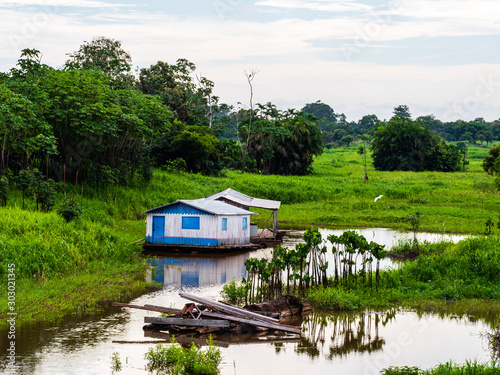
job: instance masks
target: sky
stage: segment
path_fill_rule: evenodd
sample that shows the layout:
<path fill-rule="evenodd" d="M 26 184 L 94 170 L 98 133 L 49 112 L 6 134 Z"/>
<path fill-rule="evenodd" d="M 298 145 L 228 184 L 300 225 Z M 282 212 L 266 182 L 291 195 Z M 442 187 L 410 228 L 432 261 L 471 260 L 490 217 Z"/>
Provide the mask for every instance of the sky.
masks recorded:
<path fill-rule="evenodd" d="M 160 60 L 174 64 L 178 58 L 187 59 L 197 65 L 196 73 L 215 82 L 214 94 L 220 96 L 220 102 L 249 107 L 250 91 L 244 72 L 252 70 L 259 72 L 253 78 L 254 102 L 261 103 L 271 102 L 284 111 L 289 108 L 301 109 L 305 104 L 320 101 L 331 106 L 336 113 L 344 113 L 349 121 L 357 121 L 365 115 L 374 113 L 381 119 L 389 119 L 395 106 L 406 104 L 414 117 L 432 115 L 443 121 L 470 120 L 480 117 L 492 122 L 500 117 L 500 2 L 496 0 L 259 0 L 148 0 L 141 2 L 134 0 L 0 0 L 0 71 L 5 72 L 14 67 L 23 48 L 35 48 L 43 53 L 42 63 L 60 68 L 68 58 L 67 54 L 76 51 L 83 42 L 102 36 L 120 41 L 124 49 L 131 54 L 134 68 L 148 67 Z"/>

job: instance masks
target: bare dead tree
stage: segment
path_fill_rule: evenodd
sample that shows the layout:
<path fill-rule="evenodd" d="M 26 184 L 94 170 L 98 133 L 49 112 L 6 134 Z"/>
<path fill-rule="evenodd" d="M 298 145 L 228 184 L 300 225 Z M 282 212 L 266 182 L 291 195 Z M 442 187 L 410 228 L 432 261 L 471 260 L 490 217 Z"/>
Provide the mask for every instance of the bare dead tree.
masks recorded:
<path fill-rule="evenodd" d="M 256 74 L 260 71 L 253 68 L 247 69 L 249 70 L 244 70 L 244 74 L 250 87 L 250 101 L 249 99 L 250 107 L 250 116 L 248 130 L 247 137 L 242 157 L 242 173 L 246 172 L 245 171 L 246 159 L 248 151 L 248 148 L 251 130 L 253 118 L 253 89 L 252 82 Z"/>

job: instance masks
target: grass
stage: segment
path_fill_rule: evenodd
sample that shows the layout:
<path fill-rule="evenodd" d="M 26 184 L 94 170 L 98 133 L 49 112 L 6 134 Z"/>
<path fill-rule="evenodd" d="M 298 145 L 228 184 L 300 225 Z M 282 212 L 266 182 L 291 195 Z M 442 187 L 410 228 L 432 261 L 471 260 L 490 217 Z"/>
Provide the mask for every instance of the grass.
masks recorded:
<path fill-rule="evenodd" d="M 421 211 L 420 230 L 451 233 L 482 234 L 485 229 L 485 221 L 490 217 L 495 223 L 499 214 L 500 196 L 494 187 L 493 178 L 485 173 L 481 166 L 488 149 L 469 147 L 470 164 L 465 172 L 448 173 L 434 172 L 381 172 L 368 168 L 369 182 L 363 183 L 364 168 L 356 146 L 346 148 L 328 150 L 314 161 L 314 172 L 307 176 L 268 176 L 229 171 L 220 177 L 208 177 L 197 174 L 175 173 L 155 170 L 153 179 L 148 185 L 114 186 L 104 189 L 95 189 L 84 185 L 83 210 L 80 219 L 67 223 L 53 211 L 45 214 L 35 212 L 35 203 L 29 198 L 26 202 L 27 209 L 22 210 L 21 192 L 13 190 L 9 196 L 7 208 L 0 208 L 0 280 L 6 284 L 8 273 L 7 265 L 14 263 L 16 267 L 16 308 L 23 313 L 19 321 L 55 321 L 65 314 L 77 314 L 110 298 L 124 298 L 131 284 L 136 291 L 145 290 L 146 282 L 140 283 L 137 275 L 126 271 L 131 267 L 137 267 L 139 274 L 145 267 L 139 256 L 141 241 L 145 235 L 144 211 L 179 199 L 192 199 L 206 196 L 230 187 L 243 193 L 262 198 L 280 200 L 282 204 L 278 217 L 281 227 L 306 227 L 315 226 L 344 228 L 367 227 L 387 227 L 410 230 L 409 217 L 417 211 Z M 67 295 L 86 283 L 90 286 L 84 290 L 90 300 L 82 304 L 75 299 L 67 300 Z M 92 276 L 113 284 L 113 297 L 97 282 L 91 282 Z M 262 224 L 268 219 L 270 212 L 258 209 L 260 214 L 252 219 Z M 122 284 L 106 276 L 120 271 Z M 399 298 L 393 289 L 387 299 L 396 302 Z M 7 300 L 6 287 L 0 291 L 0 300 Z M 7 307 L 2 303 L 0 307 L 0 316 L 5 316 Z M 57 308 L 42 309 L 47 300 Z M 345 291 L 346 304 L 356 305 L 355 301 L 348 301 L 349 291 Z M 44 311 L 46 315 L 32 311 L 34 306 Z M 375 203 L 374 198 L 380 195 L 384 196 Z M 49 300 L 44 293 L 52 293 Z M 63 200 L 61 191 L 57 200 Z"/>
<path fill-rule="evenodd" d="M 402 367 L 391 367 L 381 371 L 381 375 L 496 375 L 500 374 L 500 367 L 496 362 L 486 363 L 481 363 L 474 361 L 469 361 L 464 364 L 455 364 L 452 362 L 448 362 L 444 364 L 441 364 L 429 370 L 422 370 L 417 367 L 410 367 L 406 366 Z"/>
<path fill-rule="evenodd" d="M 392 269 L 381 272 L 380 285 L 371 287 L 363 284 L 359 281 L 347 286 L 333 286 L 316 288 L 309 291 L 307 297 L 315 307 L 327 310 L 358 310 L 370 308 L 377 309 L 394 306 L 416 307 L 446 310 L 450 301 L 496 301 L 496 321 L 498 321 L 500 301 L 500 237 L 493 237 L 481 236 L 464 240 L 457 244 L 447 243 L 436 245 L 435 251 L 420 255 L 415 261 L 405 263 L 396 269 Z M 494 308 L 490 302 L 488 308 Z"/>
<path fill-rule="evenodd" d="M 43 280 L 35 279 L 19 279 L 16 285 L 16 324 L 19 326 L 38 323 L 57 323 L 69 316 L 85 316 L 100 313 L 110 306 L 112 302 L 117 301 L 128 300 L 145 290 L 145 278 L 144 267 L 139 263 L 127 265 L 121 264 L 111 264 L 103 262 L 96 262 L 82 270 L 69 274 Z M 7 309 L 2 307 L 0 314 L 0 328 L 7 328 Z"/>

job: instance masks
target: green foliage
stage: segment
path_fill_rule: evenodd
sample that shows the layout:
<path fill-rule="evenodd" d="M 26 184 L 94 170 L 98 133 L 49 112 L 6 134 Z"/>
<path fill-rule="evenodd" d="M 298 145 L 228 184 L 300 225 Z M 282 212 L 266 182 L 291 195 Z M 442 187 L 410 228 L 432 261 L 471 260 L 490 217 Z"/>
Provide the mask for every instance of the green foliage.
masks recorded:
<path fill-rule="evenodd" d="M 484 171 L 490 175 L 495 176 L 495 186 L 497 191 L 500 190 L 500 157 L 499 159 L 500 151 L 500 145 L 496 145 L 489 149 L 488 153 L 483 161 L 483 167 Z"/>
<path fill-rule="evenodd" d="M 178 122 L 174 122 L 174 127 L 170 133 L 164 135 L 154 146 L 151 154 L 157 165 L 169 165 L 175 169 L 181 168 L 194 173 L 201 173 L 207 175 L 215 175 L 219 173 L 224 166 L 222 162 L 223 156 L 223 148 L 219 147 L 220 142 L 213 134 L 212 130 L 208 127 L 184 125 Z M 180 160 L 184 161 L 185 167 L 181 164 Z"/>
<path fill-rule="evenodd" d="M 10 189 L 9 180 L 7 176 L 5 175 L 0 177 L 0 199 L 1 199 L 4 206 L 8 205 L 7 204 L 7 199 Z"/>
<path fill-rule="evenodd" d="M 150 348 L 144 356 L 148 362 L 146 366 L 147 370 L 151 372 L 155 371 L 158 374 L 172 374 L 195 375 L 206 375 L 219 374 L 219 368 L 222 358 L 219 348 L 214 345 L 211 336 L 207 341 L 207 347 L 204 351 L 200 349 L 193 343 L 189 349 L 185 349 L 176 344 L 175 337 L 172 337 L 172 341 L 170 345 L 158 345 L 154 348 Z"/>
<path fill-rule="evenodd" d="M 66 220 L 68 223 L 75 219 L 79 218 L 82 212 L 82 209 L 80 205 L 72 199 L 65 199 L 58 209 L 57 212 L 62 218 Z"/>
<path fill-rule="evenodd" d="M 120 359 L 120 355 L 119 352 L 113 352 L 111 359 L 111 369 L 113 374 L 116 372 L 120 372 L 122 369 L 122 363 Z"/>
<path fill-rule="evenodd" d="M 145 172 L 150 167 L 148 155 L 153 139 L 168 130 L 171 112 L 156 98 L 132 89 L 130 84 L 117 84 L 118 80 L 124 82 L 120 73 L 127 71 L 127 61 L 131 58 L 123 54 L 119 43 L 105 38 L 99 38 L 83 46 L 80 51 L 72 55 L 66 70 L 52 69 L 41 64 L 41 55 L 39 51 L 24 50 L 17 69 L 12 69 L 10 76 L 0 85 L 0 118 L 4 128 L 0 127 L 0 133 L 3 137 L 0 168 L 0 172 L 10 168 L 16 176 L 20 170 L 45 170 L 45 177 L 60 181 L 65 178 L 74 179 L 78 172 L 80 179 L 96 183 L 130 183 L 136 171 Z"/>
<path fill-rule="evenodd" d="M 396 117 L 388 122 L 385 126 L 379 126 L 374 133 L 374 137 L 371 145 L 374 169 L 380 170 L 395 171 L 440 171 L 447 172 L 459 170 L 460 162 L 460 155 L 458 151 L 454 146 L 445 144 L 441 137 L 422 124 L 418 120 L 413 122 L 410 118 Z"/>
<path fill-rule="evenodd" d="M 303 238 L 304 242 L 297 244 L 295 249 L 290 249 L 277 246 L 273 252 L 273 258 L 270 262 L 266 259 L 249 258 L 244 263 L 249 276 L 239 285 L 233 282 L 223 290 L 223 296 L 228 300 L 243 299 L 243 294 L 246 301 L 254 301 L 271 300 L 283 294 L 286 286 L 286 293 L 291 293 L 291 288 L 301 296 L 306 290 L 320 286 L 326 287 L 328 283 L 327 273 L 328 263 L 326 259 L 327 248 L 317 227 L 305 231 Z M 365 238 L 352 231 L 346 231 L 339 237 L 332 235 L 327 238 L 334 245 L 332 250 L 334 255 L 335 276 L 332 282 L 336 285 L 342 285 L 348 287 L 359 282 L 365 285 L 367 276 L 372 286 L 372 261 L 377 260 L 376 277 L 378 283 L 380 260 L 386 257 L 387 253 L 382 246 L 372 242 L 368 243 Z M 360 256 L 362 266 L 358 274 L 355 260 Z"/>
<path fill-rule="evenodd" d="M 266 174 L 297 175 L 304 175 L 311 172 L 313 157 L 320 155 L 323 151 L 323 142 L 321 132 L 315 122 L 306 114 L 292 111 L 284 112 L 279 111 L 269 102 L 267 105 L 260 105 L 260 112 L 255 119 L 248 140 L 248 154 L 255 164 L 256 171 Z M 247 141 L 247 135 L 242 133 L 242 139 Z"/>
<path fill-rule="evenodd" d="M 248 296 L 250 284 L 246 283 L 246 278 L 242 283 L 238 283 L 234 280 L 231 281 L 224 284 L 221 293 L 223 300 L 233 304 L 240 305 L 248 301 Z"/>
<path fill-rule="evenodd" d="M 482 236 L 464 240 L 456 244 L 449 243 L 434 244 L 414 261 L 402 263 L 397 269 L 380 271 L 380 282 L 376 290 L 364 287 L 361 283 L 351 283 L 348 290 L 343 284 L 311 289 L 306 296 L 314 305 L 326 309 L 351 309 L 378 308 L 403 305 L 411 306 L 421 301 L 454 301 L 472 299 L 500 300 L 500 238 L 492 236 L 486 237 Z"/>
<path fill-rule="evenodd" d="M 406 105 L 400 105 L 396 107 L 395 107 L 393 111 L 394 117 L 407 118 L 411 118 L 411 114 L 408 106 Z"/>
<path fill-rule="evenodd" d="M 130 262 L 136 254 L 126 239 L 110 227 L 105 227 L 101 224 L 83 219 L 66 224 L 59 216 L 52 212 L 44 214 L 33 212 L 29 212 L 16 208 L 2 208 L 2 215 L 0 215 L 0 257 L 8 264 L 16 264 L 16 275 L 20 278 L 34 278 L 61 275 L 84 267 L 91 262 L 102 259 L 115 260 Z"/>
<path fill-rule="evenodd" d="M 495 375 L 500 373 L 500 369 L 497 362 L 485 363 L 480 363 L 476 361 L 468 361 L 464 364 L 456 364 L 451 361 L 437 366 L 428 370 L 423 370 L 417 367 L 410 367 L 406 366 L 402 367 L 391 367 L 384 369 L 380 372 L 383 375 Z"/>
<path fill-rule="evenodd" d="M 93 70 L 101 71 L 113 78 L 117 78 L 131 70 L 131 56 L 121 47 L 121 42 L 104 37 L 98 37 L 89 42 L 85 42 L 80 46 L 79 50 L 69 54 L 70 59 L 65 64 L 66 69 Z"/>

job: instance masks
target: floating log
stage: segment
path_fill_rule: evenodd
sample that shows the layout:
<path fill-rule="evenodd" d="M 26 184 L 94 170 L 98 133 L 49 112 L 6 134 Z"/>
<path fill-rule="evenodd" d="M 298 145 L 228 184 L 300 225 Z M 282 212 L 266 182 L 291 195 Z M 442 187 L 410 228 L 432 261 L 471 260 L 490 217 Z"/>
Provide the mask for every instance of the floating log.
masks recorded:
<path fill-rule="evenodd" d="M 151 305 L 147 305 L 143 306 L 127 304 L 123 303 L 114 302 L 113 301 L 112 306 L 124 307 L 138 309 L 152 311 L 166 313 L 176 315 L 180 315 L 182 311 L 183 310 L 163 307 Z"/>
<path fill-rule="evenodd" d="M 216 310 L 224 312 L 231 315 L 238 315 L 261 321 L 266 321 L 272 323 L 279 323 L 278 319 L 273 318 L 246 310 L 242 308 L 232 305 L 225 304 L 200 297 L 197 297 L 180 291 L 179 295 L 183 298 L 214 308 Z"/>
<path fill-rule="evenodd" d="M 163 325 L 193 326 L 194 327 L 218 327 L 225 328 L 229 327 L 229 322 L 226 320 L 220 320 L 198 319 L 171 318 L 148 317 L 144 317 L 144 323 L 149 323 Z"/>

